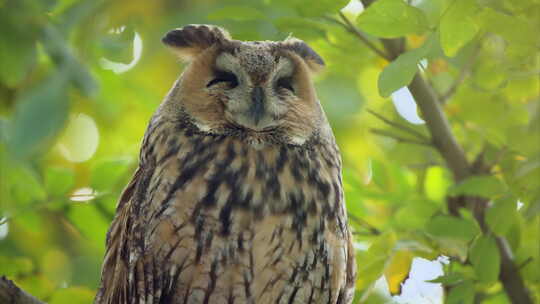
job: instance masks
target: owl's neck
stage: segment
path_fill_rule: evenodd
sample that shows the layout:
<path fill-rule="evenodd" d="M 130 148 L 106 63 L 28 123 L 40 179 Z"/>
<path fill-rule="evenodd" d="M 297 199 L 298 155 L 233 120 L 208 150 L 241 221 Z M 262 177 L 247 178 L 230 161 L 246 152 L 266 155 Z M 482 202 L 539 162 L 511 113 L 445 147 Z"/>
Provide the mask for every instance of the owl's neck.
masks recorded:
<path fill-rule="evenodd" d="M 197 121 L 184 111 L 181 110 L 173 116 L 175 118 L 165 117 L 159 117 L 160 113 L 156 113 L 155 121 L 164 120 L 170 120 L 175 124 L 175 128 L 183 130 L 186 132 L 206 136 L 217 136 L 234 137 L 256 150 L 260 150 L 274 146 L 293 146 L 305 149 L 311 149 L 315 146 L 329 140 L 320 136 L 322 135 L 316 129 L 312 134 L 306 138 L 294 135 L 285 127 L 276 127 L 275 129 L 264 131 L 257 131 L 234 124 L 227 125 L 217 128 L 211 128 Z M 329 144 L 334 144 L 332 139 Z"/>

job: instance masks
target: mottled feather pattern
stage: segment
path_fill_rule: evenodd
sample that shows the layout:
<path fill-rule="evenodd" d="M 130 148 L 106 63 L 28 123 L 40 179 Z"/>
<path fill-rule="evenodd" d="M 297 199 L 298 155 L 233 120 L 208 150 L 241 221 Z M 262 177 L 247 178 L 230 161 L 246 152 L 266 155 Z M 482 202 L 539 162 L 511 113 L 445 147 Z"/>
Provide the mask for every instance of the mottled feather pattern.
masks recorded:
<path fill-rule="evenodd" d="M 112 292 L 107 303 L 135 303 L 127 299 L 143 299 L 144 303 L 275 303 L 340 303 L 344 303 L 348 286 L 346 269 L 351 249 L 344 240 L 349 240 L 340 175 L 340 161 L 335 144 L 314 140 L 304 146 L 271 146 L 265 149 L 255 149 L 236 136 L 213 135 L 198 131 L 191 123 L 182 121 L 170 122 L 154 119 L 148 130 L 141 153 L 141 163 L 134 179 L 136 185 L 127 187 L 109 236 L 107 257 L 114 258 L 117 270 L 113 273 L 125 275 L 104 284 L 100 295 Z M 228 295 L 226 290 L 236 290 Z"/>
<path fill-rule="evenodd" d="M 233 41 L 241 49 L 223 55 L 218 48 L 228 36 L 218 28 L 205 26 L 189 26 L 171 32 L 169 38 L 184 42 L 179 47 L 185 56 L 187 48 L 203 50 L 196 58 L 170 92 L 151 120 L 142 143 L 138 169 L 120 198 L 115 217 L 107 235 L 107 249 L 103 265 L 101 285 L 95 303 L 315 303 L 352 303 L 356 273 L 351 234 L 347 221 L 341 176 L 341 159 L 336 143 L 314 92 L 306 63 L 319 57 L 300 40 L 284 42 L 286 53 L 273 53 L 274 42 L 267 42 L 271 48 L 261 47 L 258 43 Z M 266 119 L 261 122 L 252 121 L 248 111 L 254 85 L 263 107 L 257 110 Z M 237 79 L 234 86 L 213 80 L 217 63 L 236 72 L 227 72 Z M 278 77 L 289 77 L 294 85 L 284 94 L 272 93 Z M 249 68 L 251 63 L 258 65 L 258 69 Z M 264 56 L 266 65 L 259 65 Z M 232 112 L 231 101 L 237 106 Z"/>

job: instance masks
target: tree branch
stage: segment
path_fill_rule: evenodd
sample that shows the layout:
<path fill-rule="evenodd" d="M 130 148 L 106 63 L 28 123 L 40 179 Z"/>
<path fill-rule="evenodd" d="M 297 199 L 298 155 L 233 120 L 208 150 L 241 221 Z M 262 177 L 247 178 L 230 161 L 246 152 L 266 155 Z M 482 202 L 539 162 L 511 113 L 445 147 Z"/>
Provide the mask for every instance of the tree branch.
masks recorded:
<path fill-rule="evenodd" d="M 448 121 L 442 110 L 435 93 L 427 84 L 421 76 L 417 73 L 408 87 L 416 102 L 422 114 L 423 119 L 426 121 L 426 125 L 431 135 L 432 141 L 439 152 L 442 156 L 453 173 L 454 179 L 458 182 L 471 175 L 470 167 L 463 150 L 453 135 Z"/>
<path fill-rule="evenodd" d="M 0 279 L 0 303 L 21 304 L 45 304 L 42 302 L 18 287 L 14 282 L 8 279 L 3 275 Z"/>

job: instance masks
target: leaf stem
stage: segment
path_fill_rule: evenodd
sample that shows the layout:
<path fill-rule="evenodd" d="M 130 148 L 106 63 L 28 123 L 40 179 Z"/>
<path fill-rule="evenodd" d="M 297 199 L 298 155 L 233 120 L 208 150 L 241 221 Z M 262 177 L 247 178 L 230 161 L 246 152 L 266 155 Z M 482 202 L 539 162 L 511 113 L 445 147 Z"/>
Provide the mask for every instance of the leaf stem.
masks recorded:
<path fill-rule="evenodd" d="M 369 233 L 373 235 L 380 235 L 381 233 L 381 231 L 367 222 L 358 217 L 355 216 L 355 215 L 348 213 L 348 217 L 354 222 L 355 222 L 359 225 L 364 227 L 368 229 Z"/>
<path fill-rule="evenodd" d="M 478 45 L 467 60 L 464 65 L 461 69 L 456 79 L 447 91 L 441 95 L 439 99 L 441 104 L 445 104 L 456 92 L 459 87 L 464 81 L 469 74 L 471 69 L 475 62 L 477 58 L 481 48 Z"/>
<path fill-rule="evenodd" d="M 342 26 L 346 30 L 354 35 L 363 43 L 370 49 L 378 55 L 388 61 L 392 61 L 392 58 L 382 50 L 372 43 L 365 34 L 364 34 L 353 24 L 350 21 L 342 12 L 339 12 L 339 16 L 342 21 L 332 18 L 327 18 Z"/>
<path fill-rule="evenodd" d="M 414 144 L 428 146 L 432 146 L 430 142 L 426 141 L 416 140 L 402 137 L 394 134 L 385 130 L 375 128 L 371 128 L 370 131 L 375 134 L 391 138 L 397 140 L 398 142 Z"/>
<path fill-rule="evenodd" d="M 423 134 L 409 127 L 390 120 L 382 115 L 370 109 L 366 109 L 367 112 L 376 117 L 388 125 L 394 127 L 403 131 L 411 134 L 427 142 L 429 142 L 429 138 L 427 137 Z"/>

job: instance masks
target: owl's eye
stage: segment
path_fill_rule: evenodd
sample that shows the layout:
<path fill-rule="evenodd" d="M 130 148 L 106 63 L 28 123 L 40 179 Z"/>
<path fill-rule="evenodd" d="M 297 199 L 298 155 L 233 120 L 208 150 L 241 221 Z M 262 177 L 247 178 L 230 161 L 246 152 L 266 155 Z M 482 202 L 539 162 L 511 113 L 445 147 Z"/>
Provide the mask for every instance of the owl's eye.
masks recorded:
<path fill-rule="evenodd" d="M 224 71 L 216 71 L 215 74 L 215 78 L 210 81 L 207 85 L 207 87 L 210 87 L 217 84 L 222 83 L 228 83 L 230 89 L 234 88 L 238 86 L 238 79 L 235 74 L 230 72 Z"/>
<path fill-rule="evenodd" d="M 282 88 L 290 91 L 294 93 L 294 89 L 292 85 L 292 77 L 282 77 L 281 79 L 280 77 L 276 83 L 276 85 L 278 89 Z"/>

